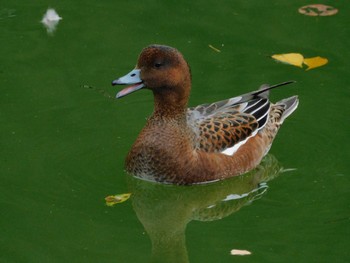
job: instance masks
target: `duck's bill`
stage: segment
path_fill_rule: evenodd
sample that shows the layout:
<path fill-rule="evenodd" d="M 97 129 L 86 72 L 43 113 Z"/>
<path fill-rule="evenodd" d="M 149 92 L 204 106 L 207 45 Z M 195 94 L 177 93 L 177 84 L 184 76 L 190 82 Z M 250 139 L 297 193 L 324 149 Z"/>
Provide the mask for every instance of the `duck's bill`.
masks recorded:
<path fill-rule="evenodd" d="M 112 82 L 112 85 L 122 85 L 135 84 L 130 86 L 120 91 L 116 96 L 116 98 L 119 98 L 127 95 L 144 87 L 144 85 L 142 82 L 140 75 L 140 69 L 135 69 L 133 70 L 124 76 L 117 79 Z"/>
<path fill-rule="evenodd" d="M 116 98 L 120 98 L 127 95 L 140 89 L 144 87 L 144 84 L 143 83 L 139 83 L 134 85 L 129 86 L 126 88 L 125 88 L 119 92 L 117 93 Z"/>

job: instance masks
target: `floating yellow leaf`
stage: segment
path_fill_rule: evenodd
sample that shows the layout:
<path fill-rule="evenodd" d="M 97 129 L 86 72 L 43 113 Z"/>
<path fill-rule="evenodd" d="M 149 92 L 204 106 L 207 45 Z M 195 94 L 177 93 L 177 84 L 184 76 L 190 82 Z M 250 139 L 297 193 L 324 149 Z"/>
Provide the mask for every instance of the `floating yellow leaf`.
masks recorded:
<path fill-rule="evenodd" d="M 317 57 L 309 58 L 305 58 L 303 63 L 309 67 L 305 70 L 309 70 L 318 67 L 322 66 L 328 63 L 328 60 L 329 59 L 318 56 Z"/>
<path fill-rule="evenodd" d="M 300 67 L 302 68 L 302 64 L 304 59 L 303 55 L 302 55 L 298 53 L 288 53 L 286 54 L 277 54 L 272 56 L 272 58 L 283 63 L 284 63 Z"/>
<path fill-rule="evenodd" d="M 112 206 L 116 204 L 121 203 L 127 200 L 128 200 L 131 195 L 131 193 L 125 193 L 123 194 L 107 196 L 105 199 L 107 207 L 108 206 Z"/>
<path fill-rule="evenodd" d="M 231 250 L 231 255 L 238 255 L 242 256 L 247 255 L 251 255 L 251 252 L 247 250 L 242 250 L 235 249 Z"/>
<path fill-rule="evenodd" d="M 319 56 L 311 58 L 304 58 L 302 54 L 298 53 L 288 53 L 286 54 L 278 54 L 271 56 L 271 57 L 280 62 L 287 64 L 296 66 L 302 68 L 304 63 L 307 67 L 308 66 L 306 70 L 308 70 L 322 66 L 328 63 L 328 59 Z"/>

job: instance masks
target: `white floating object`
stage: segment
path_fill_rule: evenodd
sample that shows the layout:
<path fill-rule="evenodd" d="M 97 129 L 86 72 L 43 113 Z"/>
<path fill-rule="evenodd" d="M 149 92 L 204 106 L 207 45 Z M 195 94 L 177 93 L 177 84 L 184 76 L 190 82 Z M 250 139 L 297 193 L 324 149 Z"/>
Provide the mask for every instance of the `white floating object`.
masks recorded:
<path fill-rule="evenodd" d="M 55 31 L 56 27 L 61 19 L 62 19 L 54 9 L 48 9 L 42 19 L 41 22 L 46 28 L 48 33 L 52 33 Z"/>
<path fill-rule="evenodd" d="M 251 252 L 247 250 L 242 250 L 235 249 L 231 250 L 231 255 L 238 255 L 242 256 L 247 255 L 251 255 Z"/>

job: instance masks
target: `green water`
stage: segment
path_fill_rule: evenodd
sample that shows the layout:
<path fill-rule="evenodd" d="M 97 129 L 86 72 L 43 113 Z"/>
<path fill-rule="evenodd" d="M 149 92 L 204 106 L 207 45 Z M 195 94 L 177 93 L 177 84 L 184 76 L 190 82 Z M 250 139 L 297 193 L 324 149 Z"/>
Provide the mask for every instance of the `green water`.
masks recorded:
<path fill-rule="evenodd" d="M 339 13 L 331 17 L 306 17 L 297 12 L 299 7 L 308 4 L 304 1 L 141 1 L 19 1 L 13 0 L 0 3 L 0 125 L 0 179 L 0 262 L 304 262 L 348 262 L 350 241 L 349 117 L 348 100 L 350 96 L 349 75 L 350 13 L 348 5 L 341 2 L 321 1 L 339 8 Z M 267 158 L 259 169 L 247 175 L 210 185 L 187 187 L 165 186 L 132 180 L 123 171 L 124 158 L 152 109 L 152 95 L 144 90 L 119 100 L 109 99 L 98 92 L 100 88 L 113 95 L 118 91 L 109 82 L 133 69 L 140 50 L 151 43 L 165 44 L 176 47 L 183 53 L 191 66 L 193 76 L 192 105 L 220 100 L 253 90 L 263 83 L 276 83 L 293 79 L 297 84 L 272 91 L 272 101 L 298 93 L 300 100 L 299 108 L 284 124 Z M 299 51 L 306 57 L 321 56 L 329 59 L 328 65 L 308 71 L 274 62 L 269 55 Z M 48 6 L 55 8 L 62 19 L 53 35 L 48 35 L 40 22 Z M 132 199 L 112 207 L 106 207 L 104 200 L 107 195 L 132 192 Z M 229 255 L 232 249 L 250 250 L 253 255 L 242 257 Z M 94 86 L 97 90 L 85 89 L 83 85 Z M 221 52 L 214 51 L 208 45 L 218 48 Z"/>

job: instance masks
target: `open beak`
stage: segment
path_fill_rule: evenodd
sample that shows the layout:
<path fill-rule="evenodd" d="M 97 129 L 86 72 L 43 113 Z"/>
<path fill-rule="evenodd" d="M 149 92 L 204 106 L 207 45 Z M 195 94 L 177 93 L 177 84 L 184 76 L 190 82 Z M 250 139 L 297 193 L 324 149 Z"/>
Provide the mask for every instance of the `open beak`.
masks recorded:
<path fill-rule="evenodd" d="M 132 84 L 132 85 L 125 88 L 119 92 L 117 93 L 116 98 L 120 98 L 138 90 L 144 87 L 143 81 L 141 80 L 140 73 L 140 69 L 135 69 L 133 70 L 124 76 L 117 79 L 112 82 L 112 85 L 125 85 Z"/>

